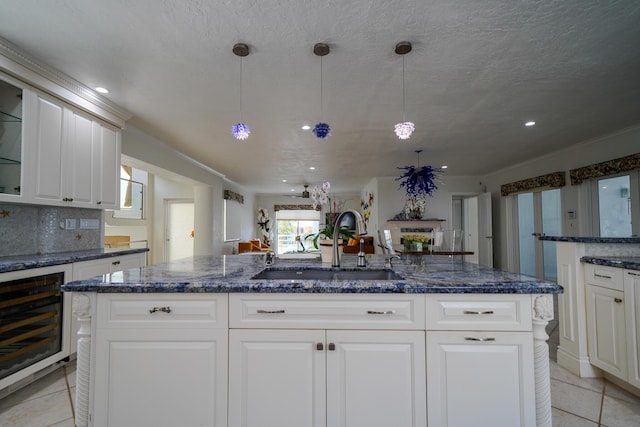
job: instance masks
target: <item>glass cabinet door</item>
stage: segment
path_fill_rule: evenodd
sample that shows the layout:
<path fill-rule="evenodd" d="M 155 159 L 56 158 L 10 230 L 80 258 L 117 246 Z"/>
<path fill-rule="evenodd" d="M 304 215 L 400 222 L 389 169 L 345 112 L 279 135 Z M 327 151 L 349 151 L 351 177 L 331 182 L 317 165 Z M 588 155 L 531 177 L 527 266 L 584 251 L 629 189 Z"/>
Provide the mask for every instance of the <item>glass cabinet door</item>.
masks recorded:
<path fill-rule="evenodd" d="M 22 97 L 23 93 L 22 89 L 14 86 L 4 81 L 0 80 L 0 194 L 10 194 L 17 195 L 21 194 L 21 174 L 22 152 L 22 130 L 23 104 Z"/>

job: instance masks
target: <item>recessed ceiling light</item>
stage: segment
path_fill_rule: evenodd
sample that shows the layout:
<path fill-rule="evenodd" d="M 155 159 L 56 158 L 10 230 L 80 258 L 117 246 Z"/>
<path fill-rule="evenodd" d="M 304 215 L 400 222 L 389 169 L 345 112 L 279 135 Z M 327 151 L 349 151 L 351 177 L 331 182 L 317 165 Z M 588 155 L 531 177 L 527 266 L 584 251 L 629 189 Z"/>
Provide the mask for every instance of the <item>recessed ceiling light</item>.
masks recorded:
<path fill-rule="evenodd" d="M 449 167 L 446 165 L 441 166 L 442 169 L 446 169 Z"/>
<path fill-rule="evenodd" d="M 282 182 L 285 183 L 288 181 L 286 179 L 282 179 Z"/>
<path fill-rule="evenodd" d="M 530 127 L 535 125 L 537 123 L 534 121 L 529 121 L 525 123 L 525 126 Z"/>
<path fill-rule="evenodd" d="M 292 187 L 290 191 L 293 192 L 297 191 L 293 188 Z"/>
<path fill-rule="evenodd" d="M 310 130 L 311 128 L 311 126 L 309 125 L 304 125 L 300 128 L 302 128 L 302 130 Z"/>
<path fill-rule="evenodd" d="M 317 169 L 313 166 L 309 167 L 310 170 L 314 170 Z"/>
<path fill-rule="evenodd" d="M 106 94 L 109 93 L 109 90 L 103 87 L 95 87 L 95 90 L 100 93 L 102 94 Z"/>

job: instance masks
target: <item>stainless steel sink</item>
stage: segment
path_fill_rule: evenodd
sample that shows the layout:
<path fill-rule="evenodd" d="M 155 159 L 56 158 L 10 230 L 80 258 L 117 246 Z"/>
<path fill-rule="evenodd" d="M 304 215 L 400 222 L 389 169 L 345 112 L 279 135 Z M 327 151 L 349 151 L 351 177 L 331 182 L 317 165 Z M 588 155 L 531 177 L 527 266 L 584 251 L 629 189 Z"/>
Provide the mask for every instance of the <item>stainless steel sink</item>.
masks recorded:
<path fill-rule="evenodd" d="M 344 280 L 348 281 L 353 280 L 404 280 L 404 277 L 390 270 L 378 269 L 356 270 L 331 270 L 309 269 L 300 270 L 292 269 L 265 269 L 252 277 L 252 279 L 275 280 L 321 280 L 325 281 L 340 280 Z"/>

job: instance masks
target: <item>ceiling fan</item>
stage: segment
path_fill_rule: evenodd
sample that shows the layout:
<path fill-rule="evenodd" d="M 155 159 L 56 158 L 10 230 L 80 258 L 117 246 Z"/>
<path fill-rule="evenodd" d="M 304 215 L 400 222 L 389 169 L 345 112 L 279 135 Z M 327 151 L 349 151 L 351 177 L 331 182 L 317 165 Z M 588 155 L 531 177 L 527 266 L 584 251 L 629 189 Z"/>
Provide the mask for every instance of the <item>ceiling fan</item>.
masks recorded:
<path fill-rule="evenodd" d="M 286 196 L 294 198 L 304 198 L 308 199 L 310 196 L 310 194 L 308 190 L 308 184 L 304 184 L 304 189 L 302 193 L 300 194 L 286 194 Z"/>

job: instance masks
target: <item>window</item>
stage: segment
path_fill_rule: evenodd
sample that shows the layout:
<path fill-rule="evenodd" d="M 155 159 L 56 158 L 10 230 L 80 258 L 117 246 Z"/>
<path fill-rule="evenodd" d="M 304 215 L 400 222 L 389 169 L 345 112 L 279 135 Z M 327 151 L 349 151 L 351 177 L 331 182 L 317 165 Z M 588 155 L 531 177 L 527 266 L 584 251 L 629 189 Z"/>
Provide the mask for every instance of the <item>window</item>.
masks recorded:
<path fill-rule="evenodd" d="M 638 234 L 638 225 L 634 230 L 634 224 L 640 224 L 640 214 L 638 207 L 639 190 L 638 171 L 620 175 L 592 180 L 593 213 L 594 219 L 593 232 L 601 237 L 627 237 Z"/>
<path fill-rule="evenodd" d="M 278 210 L 276 214 L 277 254 L 282 254 L 296 252 L 302 250 L 302 246 L 296 241 L 296 237 L 300 236 L 302 243 L 306 249 L 313 249 L 311 240 L 304 241 L 304 237 L 309 234 L 318 233 L 320 222 L 320 212 L 316 210 Z"/>
<path fill-rule="evenodd" d="M 120 182 L 120 209 L 115 211 L 113 216 L 116 218 L 144 219 L 144 183 L 148 181 L 148 176 L 147 172 L 125 165 L 121 165 Z"/>

